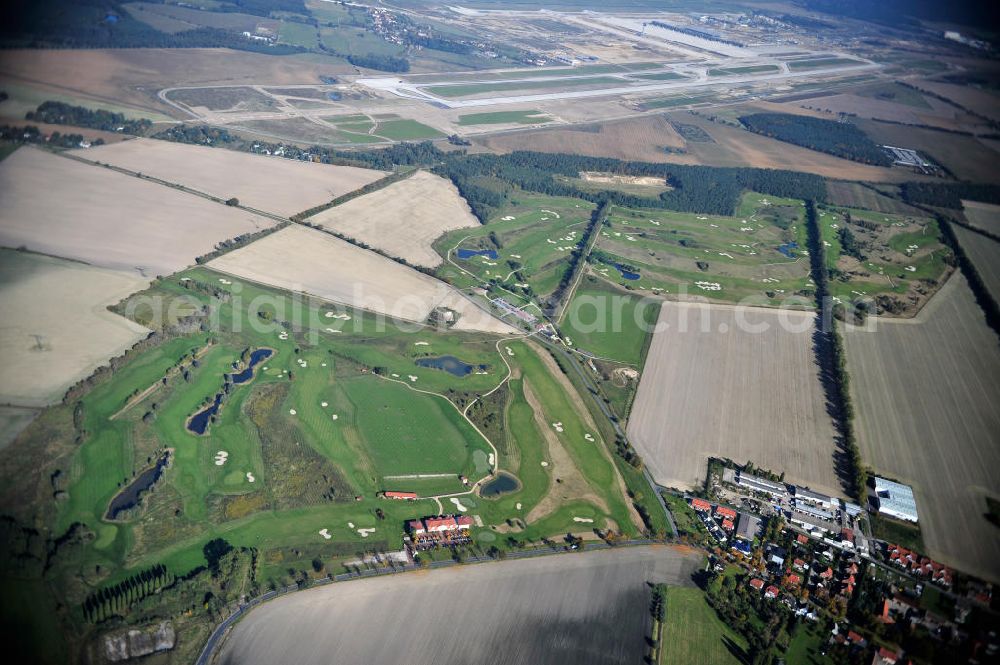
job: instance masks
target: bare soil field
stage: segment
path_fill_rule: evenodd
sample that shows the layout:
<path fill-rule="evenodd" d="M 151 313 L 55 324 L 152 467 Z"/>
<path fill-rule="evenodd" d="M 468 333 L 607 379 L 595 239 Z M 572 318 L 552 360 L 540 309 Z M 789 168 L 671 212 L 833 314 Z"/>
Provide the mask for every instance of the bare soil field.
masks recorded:
<path fill-rule="evenodd" d="M 766 332 L 754 333 L 740 325 L 741 315 L 734 306 L 667 302 L 662 307 L 628 425 L 628 433 L 657 482 L 667 486 L 691 489 L 704 482 L 708 456 L 727 457 L 741 463 L 748 461 L 821 491 L 841 494 L 835 470 L 834 428 L 826 407 L 813 350 L 813 313 L 744 308 L 743 320 L 750 325 L 768 325 Z M 788 329 L 782 328 L 782 319 L 788 321 Z"/>
<path fill-rule="evenodd" d="M 516 150 L 532 150 L 544 152 L 571 152 L 576 154 L 658 162 L 667 161 L 664 147 L 681 148 L 686 142 L 661 115 L 645 117 L 570 128 L 558 128 L 506 133 L 472 140 L 497 152 L 508 152 Z"/>
<path fill-rule="evenodd" d="M 75 152 L 82 157 L 149 175 L 224 198 L 236 197 L 244 205 L 286 216 L 328 201 L 384 177 L 382 171 L 346 166 L 334 166 L 239 152 L 217 148 L 190 145 L 150 139 L 135 139 L 112 146 L 103 146 Z"/>
<path fill-rule="evenodd" d="M 278 57 L 227 49 L 38 49 L 5 51 L 0 62 L 0 83 L 9 80 L 79 97 L 177 116 L 180 112 L 157 98 L 156 94 L 160 89 L 177 86 L 193 85 L 265 83 L 275 85 L 319 83 L 319 75 L 333 75 L 352 72 L 353 68 L 337 59 L 295 55 Z"/>
<path fill-rule="evenodd" d="M 0 163 L 0 189 L 4 194 L 4 204 L 0 213 L 0 245 L 11 247 L 25 246 L 32 251 L 75 259 L 108 268 L 134 272 L 147 277 L 170 274 L 193 263 L 196 257 L 212 251 L 217 242 L 273 226 L 272 220 L 104 168 L 85 164 L 29 147 L 23 147 Z"/>
<path fill-rule="evenodd" d="M 776 111 L 788 113 L 804 108 L 824 111 L 819 117 L 836 120 L 836 114 L 845 113 L 871 119 L 878 119 L 916 125 L 927 125 L 956 130 L 972 125 L 981 125 L 982 121 L 942 101 L 930 98 L 923 108 L 887 100 L 852 94 L 838 94 L 803 101 L 772 105 Z"/>
<path fill-rule="evenodd" d="M 432 248 L 432 242 L 446 232 L 455 229 L 480 226 L 468 206 L 451 182 L 425 171 L 420 171 L 410 177 L 367 195 L 349 201 L 310 218 L 311 222 L 401 258 L 416 266 L 436 267 L 443 259 Z"/>
<path fill-rule="evenodd" d="M 888 124 L 859 118 L 855 123 L 878 143 L 914 149 L 944 166 L 957 178 L 971 180 L 977 182 L 1000 182 L 1000 172 L 996 167 L 998 157 L 996 152 L 984 145 L 974 137 L 954 134 L 908 126 Z M 905 169 L 899 169 L 897 172 L 913 180 L 913 174 Z"/>
<path fill-rule="evenodd" d="M 58 401 L 68 387 L 148 334 L 149 330 L 106 309 L 110 305 L 147 286 L 149 281 L 130 273 L 107 270 L 79 263 L 36 254 L 0 249 L 0 305 L 4 312 L 4 324 L 0 329 L 0 352 L 5 357 L 0 369 L 0 402 L 25 406 L 42 406 Z"/>
<path fill-rule="evenodd" d="M 972 111 L 996 120 L 1000 120 L 1000 110 L 998 102 L 1000 98 L 997 94 L 972 87 L 942 82 L 922 80 L 915 83 L 918 87 L 938 94 Z"/>
<path fill-rule="evenodd" d="M 830 203 L 840 206 L 865 209 L 888 214 L 899 214 L 919 216 L 925 214 L 918 209 L 874 190 L 859 183 L 834 180 L 827 180 L 827 190 Z"/>
<path fill-rule="evenodd" d="M 964 215 L 967 221 L 974 226 L 996 234 L 1000 234 L 1000 205 L 996 205 L 971 201 L 963 201 L 963 209 Z"/>
<path fill-rule="evenodd" d="M 995 471 L 1000 463 L 1000 409 L 1000 348 L 963 276 L 957 272 L 915 319 L 908 321 L 880 321 L 874 333 L 847 329 L 844 334 L 858 439 L 863 459 L 877 471 L 913 486 L 926 554 L 942 562 L 996 582 L 1000 579 L 1000 532 L 983 516 L 987 511 L 986 496 L 1000 497 L 1000 478 Z"/>
<path fill-rule="evenodd" d="M 276 599 L 250 612 L 233 630 L 221 649 L 220 664 L 262 665 L 279 662 L 295 662 L 304 665 L 333 663 L 408 663 L 418 665 L 549 663 L 607 664 L 640 662 L 647 649 L 645 638 L 650 629 L 648 581 L 691 586 L 691 576 L 701 563 L 701 555 L 663 546 L 626 548 L 465 566 L 340 583 Z"/>
<path fill-rule="evenodd" d="M 235 251 L 223 255 L 208 263 L 209 267 L 224 273 L 295 292 L 299 292 L 408 321 L 424 322 L 435 307 L 446 307 L 457 312 L 460 318 L 455 328 L 502 333 L 513 332 L 512 328 L 487 313 L 446 284 L 377 254 L 360 248 L 324 232 L 294 224 Z"/>
<path fill-rule="evenodd" d="M 952 227 L 959 242 L 967 255 L 978 271 L 986 287 L 990 292 L 995 300 L 1000 300 L 1000 243 L 984 235 L 954 224 Z"/>

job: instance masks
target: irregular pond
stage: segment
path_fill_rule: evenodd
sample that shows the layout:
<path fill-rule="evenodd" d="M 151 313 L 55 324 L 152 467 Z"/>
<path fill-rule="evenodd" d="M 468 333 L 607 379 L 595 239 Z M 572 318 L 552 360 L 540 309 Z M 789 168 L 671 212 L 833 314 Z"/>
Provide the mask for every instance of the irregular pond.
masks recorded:
<path fill-rule="evenodd" d="M 797 242 L 792 241 L 783 244 L 777 247 L 777 251 L 782 254 L 788 258 L 795 258 L 793 251 L 798 248 Z"/>
<path fill-rule="evenodd" d="M 198 435 L 203 435 L 205 432 L 212 416 L 218 412 L 222 399 L 223 395 L 221 392 L 216 394 L 214 402 L 190 418 L 187 425 L 188 430 Z"/>
<path fill-rule="evenodd" d="M 418 366 L 427 367 L 443 370 L 460 377 L 470 374 L 476 366 L 464 362 L 453 356 L 447 355 L 434 358 L 420 358 L 415 361 Z M 480 365 L 477 367 L 481 370 L 486 370 L 486 365 Z"/>
<path fill-rule="evenodd" d="M 506 472 L 500 471 L 494 479 L 484 485 L 480 489 L 480 495 L 484 497 L 494 497 L 520 489 L 520 483 L 516 477 Z"/>
<path fill-rule="evenodd" d="M 169 450 L 159 459 L 153 467 L 147 469 L 140 474 L 127 486 L 114 497 L 108 507 L 106 514 L 106 519 L 115 520 L 120 513 L 136 506 L 142 493 L 147 491 L 158 481 L 169 461 L 170 455 Z"/>
<path fill-rule="evenodd" d="M 260 362 L 268 358 L 273 354 L 273 350 L 265 348 L 255 350 L 251 353 L 248 365 L 245 369 L 237 374 L 232 374 L 232 380 L 234 384 L 241 384 L 247 382 L 253 378 L 254 374 L 254 367 Z"/>
<path fill-rule="evenodd" d="M 488 249 L 481 250 L 461 249 L 457 249 L 457 255 L 459 259 L 468 259 L 477 256 L 484 256 L 492 260 L 498 259 L 498 253 L 496 250 Z"/>
<path fill-rule="evenodd" d="M 640 280 L 640 274 L 636 272 L 631 271 L 626 267 L 620 264 L 615 264 L 614 266 L 620 273 L 623 278 L 627 280 Z"/>

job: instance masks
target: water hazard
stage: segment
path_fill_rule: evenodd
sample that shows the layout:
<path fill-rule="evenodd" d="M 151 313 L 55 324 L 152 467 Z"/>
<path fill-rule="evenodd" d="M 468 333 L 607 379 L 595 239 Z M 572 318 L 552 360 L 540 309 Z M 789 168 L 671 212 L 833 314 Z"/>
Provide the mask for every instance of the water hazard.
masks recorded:
<path fill-rule="evenodd" d="M 480 495 L 484 497 L 494 497 L 515 491 L 520 488 L 520 484 L 516 477 L 508 473 L 501 471 L 495 478 L 481 487 L 480 491 Z"/>
<path fill-rule="evenodd" d="M 109 505 L 106 515 L 107 519 L 116 519 L 119 514 L 136 506 L 142 493 L 147 491 L 158 481 L 169 461 L 169 452 L 165 452 L 153 467 L 145 470 L 134 480 L 114 497 Z"/>

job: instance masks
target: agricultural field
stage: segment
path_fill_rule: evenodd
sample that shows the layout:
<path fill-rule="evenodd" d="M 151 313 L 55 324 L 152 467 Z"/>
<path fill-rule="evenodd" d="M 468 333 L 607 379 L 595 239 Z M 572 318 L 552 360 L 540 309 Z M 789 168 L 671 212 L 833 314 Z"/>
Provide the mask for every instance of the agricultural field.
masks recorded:
<path fill-rule="evenodd" d="M 649 612 L 649 580 L 666 582 L 679 591 L 691 585 L 690 577 L 700 563 L 700 556 L 662 547 L 643 547 L 614 552 L 593 552 L 515 562 L 501 562 L 340 584 L 273 601 L 250 613 L 230 635 L 220 655 L 220 663 L 264 664 L 291 657 L 299 663 L 356 662 L 489 662 L 503 664 L 527 662 L 632 663 L 642 660 L 651 623 Z M 379 632 L 407 633 L 408 640 L 374 640 L 376 624 Z M 425 611 L 428 597 L 449 598 L 432 612 Z"/>
<path fill-rule="evenodd" d="M 244 234 L 267 229 L 275 223 L 270 219 L 173 190 L 151 182 L 24 146 L 0 163 L 0 189 L 6 194 L 0 218 L 0 244 L 82 261 L 106 268 L 136 273 L 148 279 L 172 273 L 193 263 L 196 257 L 213 251 L 217 243 Z"/>
<path fill-rule="evenodd" d="M 243 31 L 254 33 L 260 28 L 276 31 L 279 25 L 278 21 L 254 15 L 231 12 L 215 12 L 168 4 L 157 4 L 142 2 L 134 2 L 123 6 L 135 18 L 163 32 L 174 33 L 204 27 Z"/>
<path fill-rule="evenodd" d="M 878 313 L 893 316 L 913 316 L 952 272 L 952 251 L 944 245 L 936 220 L 930 218 L 905 215 L 892 215 L 851 208 L 821 205 L 817 207 L 819 225 L 825 246 L 828 268 L 832 271 L 829 287 L 835 302 L 847 303 L 859 300 L 872 300 L 871 308 Z"/>
<path fill-rule="evenodd" d="M 924 213 L 920 210 L 887 195 L 873 188 L 860 183 L 834 180 L 827 180 L 828 201 L 833 205 L 850 208 L 857 208 L 882 213 L 920 216 Z"/>
<path fill-rule="evenodd" d="M 666 619 L 661 640 L 663 647 L 660 663 L 664 665 L 737 665 L 744 661 L 730 649 L 730 644 L 746 650 L 745 640 L 721 620 L 706 600 L 704 594 L 699 590 L 687 588 L 668 588 L 666 596 Z"/>
<path fill-rule="evenodd" d="M 495 281 L 520 294 L 543 297 L 555 290 L 569 265 L 570 255 L 581 241 L 594 205 L 581 200 L 525 193 L 518 196 L 484 225 L 478 228 L 452 231 L 436 242 L 435 247 L 450 262 L 438 272 L 447 279 L 462 280 L 473 276 L 480 280 Z"/>
<path fill-rule="evenodd" d="M 786 169 L 816 174 L 829 178 L 876 182 L 901 182 L 915 178 L 908 170 L 862 164 L 751 132 L 740 128 L 713 122 L 703 117 L 681 112 L 672 112 L 669 117 L 701 127 L 713 138 L 713 142 L 688 142 L 686 154 L 665 154 L 663 161 L 714 166 L 750 166 L 760 168 Z"/>
<path fill-rule="evenodd" d="M 396 319 L 424 323 L 436 307 L 453 310 L 459 319 L 455 325 L 460 329 L 512 332 L 510 327 L 496 319 L 452 288 L 414 270 L 321 231 L 292 225 L 246 246 L 216 258 L 208 264 L 213 269 L 252 281 L 364 309 Z"/>
<path fill-rule="evenodd" d="M 336 166 L 248 154 L 229 150 L 147 139 L 137 139 L 110 146 L 103 146 L 75 152 L 82 157 L 189 187 L 225 199 L 236 197 L 241 204 L 280 215 L 289 216 L 360 188 L 385 176 L 382 171 L 346 166 Z"/>
<path fill-rule="evenodd" d="M 996 432 L 1000 430 L 1000 414 L 995 407 L 1000 396 L 1000 355 L 995 334 L 988 326 L 963 275 L 956 273 L 913 321 L 879 321 L 874 331 L 847 327 L 843 332 L 855 414 L 855 426 L 862 457 L 875 471 L 913 486 L 926 554 L 949 565 L 993 581 L 1000 581 L 1000 543 L 994 526 L 984 516 L 988 511 L 986 497 L 995 497 L 1000 490 L 994 470 L 1000 462 L 1000 450 L 996 445 Z"/>
<path fill-rule="evenodd" d="M 0 370 L 0 402 L 23 406 L 44 406 L 59 400 L 70 385 L 89 375 L 109 358 L 120 354 L 150 332 L 147 328 L 108 311 L 107 307 L 144 288 L 149 281 L 131 273 L 107 270 L 80 263 L 32 253 L 1 249 L 0 254 L 0 298 L 6 311 L 4 325 L 0 333 L 0 349 L 7 358 Z"/>
<path fill-rule="evenodd" d="M 1000 299 L 1000 242 L 977 232 L 958 225 L 953 225 L 952 229 L 966 255 L 975 267 L 986 287 L 995 300 Z"/>
<path fill-rule="evenodd" d="M 664 117 L 651 116 L 570 128 L 552 128 L 504 134 L 475 139 L 476 143 L 500 152 L 508 152 L 516 150 L 531 150 L 545 152 L 571 152 L 582 155 L 659 162 L 666 161 L 667 155 L 663 148 L 681 148 L 686 144 Z"/>
<path fill-rule="evenodd" d="M 662 307 L 628 426 L 629 435 L 658 484 L 685 489 L 698 488 L 705 479 L 707 458 L 713 456 L 786 472 L 787 479 L 833 494 L 840 494 L 835 465 L 834 426 L 828 413 L 813 350 L 814 313 L 667 302 Z"/>
<path fill-rule="evenodd" d="M 805 207 L 801 201 L 747 193 L 742 198 L 736 216 L 730 217 L 612 207 L 589 261 L 592 272 L 623 286 L 675 298 L 703 296 L 714 301 L 736 303 L 752 297 L 757 305 L 777 305 L 794 296 L 800 301 L 811 295 L 808 258 L 805 254 Z"/>
<path fill-rule="evenodd" d="M 1000 205 L 995 205 L 970 201 L 963 201 L 963 212 L 966 219 L 970 224 L 991 233 L 1000 235 Z"/>
<path fill-rule="evenodd" d="M 458 229 L 479 227 L 479 222 L 473 215 L 453 184 L 449 181 L 425 171 L 419 171 L 407 178 L 371 193 L 351 200 L 309 218 L 309 223 L 361 242 L 414 265 L 435 267 L 443 261 L 433 248 L 433 242 L 444 233 Z"/>

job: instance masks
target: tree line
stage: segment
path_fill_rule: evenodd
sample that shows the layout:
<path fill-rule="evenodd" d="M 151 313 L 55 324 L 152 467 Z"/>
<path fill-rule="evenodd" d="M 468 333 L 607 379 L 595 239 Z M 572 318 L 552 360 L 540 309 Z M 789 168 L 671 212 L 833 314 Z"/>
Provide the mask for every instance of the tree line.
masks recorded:
<path fill-rule="evenodd" d="M 901 185 L 901 194 L 904 201 L 913 205 L 923 205 L 941 208 L 956 209 L 963 209 L 962 200 L 972 200 L 985 203 L 1000 204 L 1000 186 L 993 184 L 986 184 L 963 182 L 906 182 Z"/>
<path fill-rule="evenodd" d="M 847 459 L 851 476 L 850 494 L 864 506 L 868 479 L 855 436 L 853 422 L 854 413 L 849 390 L 849 377 L 846 367 L 846 357 L 842 337 L 836 327 L 830 302 L 829 275 L 826 260 L 826 254 L 814 201 L 808 200 L 806 207 L 807 248 L 809 253 L 811 276 L 816 286 L 816 297 L 818 318 L 815 336 L 817 356 L 824 376 L 823 385 L 830 403 L 834 405 L 834 419 Z"/>
<path fill-rule="evenodd" d="M 26 120 L 50 124 L 63 124 L 134 135 L 141 135 L 152 126 L 152 122 L 146 118 L 136 119 L 127 119 L 124 114 L 101 109 L 96 110 L 55 101 L 45 101 L 37 107 L 36 111 L 30 111 L 25 115 Z"/>
<path fill-rule="evenodd" d="M 82 605 L 84 616 L 90 623 L 99 623 L 112 617 L 124 615 L 132 605 L 146 597 L 158 592 L 174 583 L 175 577 L 164 565 L 158 564 L 148 569 L 143 570 L 113 585 L 104 587 L 86 597 Z"/>

